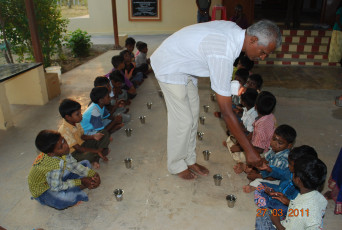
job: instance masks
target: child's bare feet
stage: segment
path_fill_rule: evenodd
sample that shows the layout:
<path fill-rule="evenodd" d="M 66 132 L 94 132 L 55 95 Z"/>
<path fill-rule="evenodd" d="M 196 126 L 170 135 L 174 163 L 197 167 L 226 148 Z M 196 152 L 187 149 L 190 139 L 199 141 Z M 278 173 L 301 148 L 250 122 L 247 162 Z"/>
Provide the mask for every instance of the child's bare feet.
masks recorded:
<path fill-rule="evenodd" d="M 103 157 L 104 156 L 106 156 L 110 153 L 110 149 L 108 148 L 104 148 L 102 152 Z"/>
<path fill-rule="evenodd" d="M 209 170 L 207 168 L 196 163 L 192 165 L 188 165 L 188 168 L 192 171 L 200 175 L 201 175 L 205 176 L 209 174 Z"/>
<path fill-rule="evenodd" d="M 245 185 L 244 187 L 243 185 L 243 190 L 245 193 L 249 193 L 253 192 L 256 188 L 250 185 Z"/>
<path fill-rule="evenodd" d="M 247 166 L 243 163 L 237 163 L 233 168 L 235 173 L 238 174 L 242 173 L 245 169 L 246 167 Z"/>
<path fill-rule="evenodd" d="M 216 111 L 215 113 L 214 111 L 214 116 L 218 118 L 221 118 L 221 112 Z"/>
<path fill-rule="evenodd" d="M 223 146 L 229 148 L 227 146 L 227 142 L 225 141 L 222 142 Z"/>
<path fill-rule="evenodd" d="M 236 144 L 235 143 L 232 147 L 231 145 L 230 151 L 234 153 L 235 152 L 241 152 L 242 150 L 240 146 Z"/>
<path fill-rule="evenodd" d="M 187 180 L 192 180 L 198 177 L 197 176 L 197 175 L 192 172 L 188 169 L 185 170 L 177 174 L 180 178 Z"/>
<path fill-rule="evenodd" d="M 96 169 L 100 168 L 100 164 L 97 162 L 93 162 L 92 165 L 93 168 Z"/>

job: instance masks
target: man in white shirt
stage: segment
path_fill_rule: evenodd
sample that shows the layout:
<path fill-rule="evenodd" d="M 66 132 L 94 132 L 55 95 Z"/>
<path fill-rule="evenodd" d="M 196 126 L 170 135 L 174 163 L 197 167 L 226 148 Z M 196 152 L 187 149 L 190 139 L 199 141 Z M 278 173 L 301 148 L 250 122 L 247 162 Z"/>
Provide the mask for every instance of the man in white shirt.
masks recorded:
<path fill-rule="evenodd" d="M 256 165 L 262 164 L 261 159 L 247 139 L 242 130 L 232 110 L 231 92 L 230 85 L 233 69 L 233 63 L 242 50 L 252 60 L 263 60 L 281 44 L 281 34 L 279 29 L 273 22 L 263 20 L 244 30 L 232 22 L 224 21 L 215 21 L 188 26 L 168 37 L 151 56 L 151 64 L 164 95 L 168 112 L 168 136 L 167 141 L 168 163 L 168 169 L 170 173 L 177 174 L 184 179 L 193 179 L 197 177 L 196 173 L 200 175 L 206 175 L 210 172 L 204 167 L 196 163 L 196 140 L 199 112 L 199 99 L 197 85 L 197 77 L 210 77 L 211 87 L 216 93 L 219 106 L 226 125 L 242 146 L 246 153 L 247 164 Z"/>

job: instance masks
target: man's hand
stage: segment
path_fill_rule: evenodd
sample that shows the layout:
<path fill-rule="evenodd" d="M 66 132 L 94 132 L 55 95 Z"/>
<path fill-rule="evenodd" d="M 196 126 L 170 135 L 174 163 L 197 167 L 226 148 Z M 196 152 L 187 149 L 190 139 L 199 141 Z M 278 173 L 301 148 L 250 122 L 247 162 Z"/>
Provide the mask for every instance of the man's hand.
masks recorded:
<path fill-rule="evenodd" d="M 92 135 L 93 139 L 97 141 L 101 140 L 104 135 L 103 133 L 97 133 Z"/>

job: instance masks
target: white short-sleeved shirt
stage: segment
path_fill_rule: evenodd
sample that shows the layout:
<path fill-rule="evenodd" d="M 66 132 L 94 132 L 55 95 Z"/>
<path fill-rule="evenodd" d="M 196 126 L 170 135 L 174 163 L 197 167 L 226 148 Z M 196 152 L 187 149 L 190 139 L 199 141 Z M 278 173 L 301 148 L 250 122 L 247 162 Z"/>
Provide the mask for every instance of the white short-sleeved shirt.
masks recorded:
<path fill-rule="evenodd" d="M 211 88 L 217 93 L 223 96 L 231 96 L 230 82 L 232 77 L 233 68 L 233 64 L 235 60 L 239 55 L 242 49 L 245 36 L 245 31 L 232 22 L 226 21 L 211 21 L 211 22 L 195 24 L 184 28 L 178 31 L 166 39 L 151 56 L 151 65 L 158 80 L 165 83 L 176 84 L 187 84 L 187 80 L 189 76 L 200 77 L 206 77 L 210 76 L 211 84 Z M 194 85 L 197 85 L 197 79 L 193 78 Z"/>
<path fill-rule="evenodd" d="M 243 114 L 241 118 L 242 122 L 245 127 L 249 132 L 253 132 L 254 129 L 253 124 L 254 123 L 256 118 L 258 115 L 258 114 L 254 107 L 249 110 L 246 110 L 248 109 L 244 107 L 243 110 Z"/>
<path fill-rule="evenodd" d="M 281 221 L 281 223 L 286 229 L 315 230 L 323 229 L 323 218 L 327 205 L 327 201 L 323 195 L 317 191 L 312 191 L 303 195 L 299 194 L 294 200 L 291 200 L 288 209 L 287 215 L 285 220 Z"/>

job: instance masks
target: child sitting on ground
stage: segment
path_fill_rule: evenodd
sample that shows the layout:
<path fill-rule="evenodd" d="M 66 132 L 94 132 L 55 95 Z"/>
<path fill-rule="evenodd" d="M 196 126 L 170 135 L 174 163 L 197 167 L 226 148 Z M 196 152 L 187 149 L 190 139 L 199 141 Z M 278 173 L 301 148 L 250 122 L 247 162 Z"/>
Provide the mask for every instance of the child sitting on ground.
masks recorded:
<path fill-rule="evenodd" d="M 251 138 L 251 143 L 256 151 L 260 154 L 267 152 L 270 145 L 271 138 L 273 135 L 276 119 L 272 113 L 276 105 L 276 99 L 273 94 L 267 91 L 262 91 L 258 96 L 256 100 L 255 108 L 258 113 L 258 116 L 253 124 L 254 129 L 252 133 L 250 133 L 248 137 Z M 235 153 L 239 154 L 240 158 L 234 168 L 235 173 L 239 174 L 245 171 L 246 167 L 244 154 L 238 153 L 237 152 L 243 151 L 238 143 L 233 145 L 230 150 L 233 155 Z"/>
<path fill-rule="evenodd" d="M 136 88 L 143 83 L 143 73 L 141 72 L 137 72 L 137 70 L 135 70 L 136 65 L 135 63 L 131 61 L 131 55 L 130 55 L 128 50 L 124 50 L 120 52 L 120 57 L 121 55 L 124 59 L 124 65 L 125 63 L 124 71 L 125 77 L 130 80 L 133 84 L 135 88 Z"/>
<path fill-rule="evenodd" d="M 293 178 L 294 168 L 300 158 L 306 157 L 317 158 L 317 153 L 312 147 L 305 145 L 295 148 L 290 152 L 288 157 L 289 167 L 284 169 L 279 168 L 274 166 L 269 166 L 265 165 L 258 169 L 262 170 L 264 169 L 267 174 L 272 177 L 280 180 L 279 184 L 273 184 L 265 182 L 259 185 L 255 191 L 254 198 L 256 204 L 264 210 L 264 215 L 257 215 L 256 220 L 256 229 L 275 229 L 270 226 L 271 222 L 269 214 L 272 212 L 282 219 L 284 219 L 288 211 L 288 207 L 290 200 L 294 200 L 300 192 L 293 182 L 294 176 Z"/>
<path fill-rule="evenodd" d="M 121 74 L 124 78 L 125 83 L 122 86 L 123 89 L 127 90 L 128 99 L 132 99 L 137 95 L 136 90 L 134 86 L 127 77 L 124 72 L 125 65 L 124 63 L 124 59 L 122 56 L 118 55 L 112 57 L 111 62 L 113 66 L 114 67 L 112 71 L 105 76 L 109 79 L 110 77 L 110 73 L 111 73 L 116 70 L 120 71 Z"/>
<path fill-rule="evenodd" d="M 110 133 L 112 133 L 117 130 L 123 127 L 122 118 L 118 119 L 118 117 L 114 118 L 111 118 L 111 115 L 104 106 L 110 104 L 110 99 L 108 89 L 105 87 L 96 87 L 91 90 L 90 97 L 92 102 L 83 114 L 83 118 L 81 122 L 82 127 L 86 135 L 92 135 L 104 129 Z"/>
<path fill-rule="evenodd" d="M 255 109 L 255 104 L 258 94 L 256 90 L 251 88 L 247 88 L 244 94 L 241 95 L 241 103 L 243 107 L 243 114 L 241 118 L 241 125 L 244 131 L 247 135 L 254 130 L 253 124 L 255 120 L 258 115 L 257 111 Z"/>
<path fill-rule="evenodd" d="M 270 145 L 269 152 L 265 153 L 265 157 L 264 161 L 270 166 L 276 167 L 282 170 L 288 168 L 288 155 L 293 145 L 297 135 L 295 129 L 288 125 L 279 125 L 275 130 L 271 140 Z M 256 170 L 252 170 L 247 173 L 247 178 L 252 181 L 250 184 L 243 187 L 243 191 L 247 193 L 254 191 L 257 186 L 261 184 L 261 182 L 267 182 L 272 183 L 269 181 L 267 181 L 269 175 L 268 175 L 262 171 L 260 172 Z M 265 179 L 267 180 L 262 180 L 261 178 Z"/>
<path fill-rule="evenodd" d="M 237 64 L 233 63 L 235 64 L 233 65 L 237 67 L 234 67 L 232 76 L 235 76 L 236 71 L 239 69 L 245 69 L 249 71 L 249 75 L 253 74 L 252 73 L 251 70 L 254 66 L 254 62 L 249 59 L 248 56 L 244 55 L 240 55 L 240 56 L 237 61 L 236 59 Z M 234 79 L 235 78 L 231 79 L 234 80 Z"/>
<path fill-rule="evenodd" d="M 274 215 L 270 215 L 273 225 L 275 225 L 276 229 L 282 230 L 287 229 L 323 229 L 323 219 L 327 205 L 327 201 L 321 193 L 317 191 L 325 182 L 327 171 L 327 166 L 319 159 L 311 156 L 307 156 L 295 160 L 294 169 L 293 184 L 299 188 L 300 192 L 297 197 L 289 202 L 288 211 L 285 220 L 280 221 L 279 216 Z"/>
<path fill-rule="evenodd" d="M 263 80 L 261 76 L 262 75 L 257 74 L 254 74 L 250 75 L 247 79 L 247 81 L 245 87 L 248 88 L 253 88 L 257 90 L 259 94 L 261 91 L 261 89 L 263 84 Z"/>
<path fill-rule="evenodd" d="M 123 123 L 128 123 L 130 120 L 130 115 L 126 113 L 130 110 L 124 106 L 126 105 L 124 100 L 115 100 L 113 90 L 110 84 L 110 80 L 108 78 L 99 76 L 101 77 L 97 77 L 94 81 L 94 87 L 106 87 L 111 94 L 110 95 L 112 94 L 111 99 L 111 103 L 108 105 L 106 105 L 106 109 L 110 112 L 114 119 L 120 120 L 121 119 Z"/>
<path fill-rule="evenodd" d="M 87 160 L 92 164 L 94 168 L 99 168 L 99 160 L 101 157 L 104 161 L 108 161 L 108 158 L 106 156 L 109 152 L 108 146 L 110 141 L 110 135 L 105 129 L 100 132 L 92 135 L 91 136 L 85 135 L 82 127 L 80 123 L 82 119 L 81 106 L 78 102 L 70 99 L 65 99 L 60 103 L 59 110 L 60 114 L 63 118 L 63 122 L 58 131 L 64 137 L 67 142 L 69 146 L 71 155 L 78 161 Z"/>
<path fill-rule="evenodd" d="M 132 102 L 128 99 L 128 95 L 126 90 L 122 88 L 125 83 L 125 82 L 124 78 L 119 70 L 114 70 L 109 76 L 109 77 L 113 90 L 114 98 L 113 96 L 114 101 L 123 100 L 127 106 L 128 105 Z"/>
<path fill-rule="evenodd" d="M 126 49 L 129 53 L 130 57 L 130 61 L 133 62 L 135 61 L 135 57 L 133 52 L 136 42 L 134 38 L 130 37 L 128 37 L 125 41 L 125 47 Z"/>
<path fill-rule="evenodd" d="M 248 71 L 244 69 L 239 69 L 235 74 L 235 80 L 239 81 L 240 85 L 240 89 L 239 90 L 238 95 L 232 95 L 232 107 L 234 112 L 239 115 L 238 120 L 240 120 L 241 116 L 239 113 L 239 109 L 236 109 L 239 107 L 240 109 L 240 96 L 244 93 L 246 89 L 244 86 L 246 83 L 248 76 Z M 216 117 L 221 118 L 222 116 L 221 112 L 217 111 L 213 113 Z M 241 112 L 242 114 L 242 111 Z"/>
<path fill-rule="evenodd" d="M 139 53 L 135 58 L 136 66 L 136 70 L 137 72 L 141 72 L 144 74 L 144 78 L 147 78 L 147 76 L 145 76 L 151 72 L 151 70 L 149 67 L 150 63 L 150 59 L 148 58 L 147 57 L 148 48 L 146 43 L 144 42 L 137 42 L 136 46 L 139 52 Z"/>
<path fill-rule="evenodd" d="M 94 189 L 100 185 L 100 178 L 99 174 L 92 170 L 89 161 L 86 160 L 78 163 L 69 153 L 69 147 L 67 142 L 58 132 L 50 130 L 43 130 L 36 136 L 35 144 L 40 153 L 35 160 L 28 176 L 28 185 L 33 198 L 43 204 L 60 210 L 73 206 L 82 201 L 88 201 L 88 197 L 86 193 L 81 190 L 85 188 Z"/>

